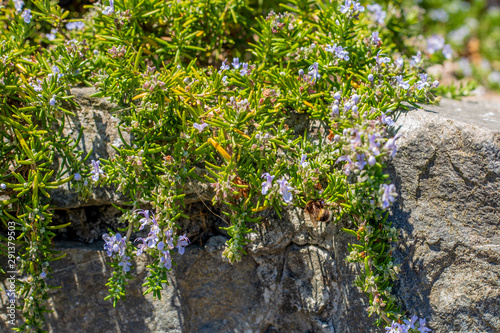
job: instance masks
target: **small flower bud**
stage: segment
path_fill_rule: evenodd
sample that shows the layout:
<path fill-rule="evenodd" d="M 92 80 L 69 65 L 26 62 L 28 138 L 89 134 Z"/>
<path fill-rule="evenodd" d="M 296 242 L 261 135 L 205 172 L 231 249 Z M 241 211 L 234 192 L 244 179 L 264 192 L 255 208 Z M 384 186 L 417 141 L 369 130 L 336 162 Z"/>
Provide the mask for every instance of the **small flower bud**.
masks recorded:
<path fill-rule="evenodd" d="M 438 80 L 437 80 L 433 82 L 432 85 L 433 88 L 437 88 L 439 85 L 440 84 Z"/>
<path fill-rule="evenodd" d="M 374 78 L 373 74 L 369 74 L 368 76 L 368 80 L 371 82 L 373 82 Z"/>

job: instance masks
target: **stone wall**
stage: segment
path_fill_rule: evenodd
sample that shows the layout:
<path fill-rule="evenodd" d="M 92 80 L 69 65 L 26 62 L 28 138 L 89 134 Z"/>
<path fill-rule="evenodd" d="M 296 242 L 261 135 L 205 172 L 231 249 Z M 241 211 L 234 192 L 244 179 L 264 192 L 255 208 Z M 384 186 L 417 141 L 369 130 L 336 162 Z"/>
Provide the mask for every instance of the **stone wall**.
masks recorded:
<path fill-rule="evenodd" d="M 56 220 L 73 222 L 73 226 L 59 234 L 56 244 L 68 256 L 52 264 L 55 276 L 48 282 L 63 287 L 51 291 L 50 308 L 55 311 L 47 315 L 49 332 L 374 332 L 382 332 L 366 314 L 367 300 L 352 284 L 358 268 L 344 261 L 347 254 L 347 244 L 356 240 L 339 230 L 349 222 L 343 221 L 338 225 L 321 223 L 315 228 L 298 208 L 285 209 L 281 219 L 271 211 L 262 212 L 262 224 L 255 225 L 247 255 L 239 263 L 232 265 L 222 259 L 221 253 L 228 236 L 219 228 L 226 225 L 218 209 L 209 205 L 210 192 L 206 186 L 188 195 L 191 219 L 180 222 L 193 240 L 183 256 L 176 254 L 173 260 L 179 265 L 174 268 L 160 301 L 142 293 L 148 259 L 143 256 L 135 264 L 138 277 L 129 284 L 127 298 L 115 308 L 103 299 L 107 293 L 106 280 L 111 275 L 99 236 L 109 227 L 115 228 L 119 213 L 110 203 L 124 203 L 111 189 L 98 190 L 87 204 L 80 203 L 67 187 L 61 187 L 54 197 L 60 210 L 56 211 Z M 426 317 L 434 332 L 500 332 L 500 196 L 500 102 L 460 102 L 444 100 L 441 107 L 434 106 L 401 114 L 397 120 L 397 131 L 404 136 L 398 142 L 400 149 L 388 169 L 400 193 L 390 220 L 403 232 L 395 258 L 403 267 L 394 291 L 407 313 Z M 82 150 L 94 147 L 93 158 L 108 158 L 112 152 L 107 146 L 111 143 L 119 144 L 114 127 L 117 121 L 109 115 L 113 106 L 104 100 L 91 100 L 88 88 L 73 91 L 82 106 L 73 122 L 76 129 L 83 123 L 85 134 Z M 319 124 L 301 122 L 302 126 L 309 126 L 309 133 L 323 130 Z M 3 309 L 0 314 L 0 331 L 7 331 Z M 6 297 L 2 293 L 1 302 L 5 305 Z"/>

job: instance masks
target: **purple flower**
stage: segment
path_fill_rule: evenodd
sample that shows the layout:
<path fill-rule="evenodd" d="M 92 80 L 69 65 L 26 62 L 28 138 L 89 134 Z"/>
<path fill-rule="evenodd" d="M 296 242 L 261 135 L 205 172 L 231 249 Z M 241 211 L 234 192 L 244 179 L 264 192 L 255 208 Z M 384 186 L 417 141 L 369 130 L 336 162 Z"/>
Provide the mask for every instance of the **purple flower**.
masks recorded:
<path fill-rule="evenodd" d="M 162 265 L 167 269 L 171 269 L 172 265 L 171 256 L 169 251 L 167 249 L 166 251 L 162 251 L 162 256 L 160 259 L 160 263 L 164 264 Z"/>
<path fill-rule="evenodd" d="M 380 55 L 381 50 L 380 50 L 375 57 L 377 65 L 381 66 L 379 65 L 385 64 L 391 62 L 391 59 L 388 57 L 379 57 Z"/>
<path fill-rule="evenodd" d="M 334 99 L 339 100 L 341 99 L 341 93 L 337 91 L 334 95 L 334 97 L 333 95 Z"/>
<path fill-rule="evenodd" d="M 270 174 L 266 172 L 267 173 L 262 174 L 261 178 L 266 177 L 266 181 L 262 183 L 262 189 L 261 193 L 264 195 L 266 195 L 271 187 L 272 187 L 272 181 L 274 180 L 275 176 L 271 176 Z"/>
<path fill-rule="evenodd" d="M 364 12 L 365 8 L 357 1 L 354 1 L 353 4 L 353 11 L 355 11 Z"/>
<path fill-rule="evenodd" d="M 381 116 L 381 122 L 386 124 L 390 126 L 393 126 L 395 123 L 390 116 L 388 116 L 384 113 L 382 113 Z"/>
<path fill-rule="evenodd" d="M 390 327 L 389 326 L 385 327 L 386 331 L 386 333 L 402 333 L 404 328 L 398 323 L 394 321 L 393 321 Z"/>
<path fill-rule="evenodd" d="M 1 189 L 4 190 L 5 190 L 7 186 L 5 185 L 7 184 L 1 183 L 0 186 Z"/>
<path fill-rule="evenodd" d="M 224 77 L 223 75 L 222 82 L 226 83 L 224 82 L 226 82 L 228 77 L 225 75 Z"/>
<path fill-rule="evenodd" d="M 168 245 L 169 249 L 173 249 L 174 248 L 173 241 L 173 231 L 174 230 L 170 229 L 164 232 L 166 238 L 165 239 L 166 243 L 167 241 L 167 247 Z"/>
<path fill-rule="evenodd" d="M 373 82 L 374 78 L 373 74 L 369 74 L 368 77 L 367 77 L 370 82 Z"/>
<path fill-rule="evenodd" d="M 240 74 L 241 76 L 245 76 L 249 74 L 248 65 L 248 63 L 242 63 L 242 69 L 240 70 Z"/>
<path fill-rule="evenodd" d="M 30 9 L 25 9 L 21 15 L 22 18 L 24 19 L 25 23 L 30 23 L 31 21 L 32 16 L 31 11 Z"/>
<path fill-rule="evenodd" d="M 69 22 L 66 24 L 66 28 L 69 30 L 80 30 L 84 28 L 85 26 L 85 24 L 83 22 L 79 21 L 75 22 Z"/>
<path fill-rule="evenodd" d="M 131 257 L 125 256 L 124 257 L 123 255 L 122 260 L 119 264 L 119 266 L 121 266 L 123 270 L 123 272 L 127 272 L 131 270 L 130 269 L 131 263 L 129 262 L 130 258 Z"/>
<path fill-rule="evenodd" d="M 419 318 L 419 327 L 418 329 L 420 333 L 424 333 L 431 332 L 431 330 L 425 326 L 426 324 L 426 320 L 425 318 L 421 318 L 420 320 Z"/>
<path fill-rule="evenodd" d="M 433 54 L 438 51 L 442 49 L 444 46 L 445 41 L 443 37 L 439 35 L 434 35 L 427 39 L 427 51 L 431 54 Z"/>
<path fill-rule="evenodd" d="M 193 127 L 199 131 L 200 134 L 204 129 L 205 128 L 209 125 L 203 122 L 201 124 L 195 123 L 194 122 Z"/>
<path fill-rule="evenodd" d="M 14 0 L 14 5 L 17 12 L 21 12 L 24 5 L 25 4 L 24 1 L 20 0 Z"/>
<path fill-rule="evenodd" d="M 354 164 L 350 157 L 346 155 L 345 156 L 341 156 L 337 159 L 336 163 L 343 161 L 349 162 L 344 166 L 344 173 L 348 176 L 350 173 L 351 169 L 352 169 Z"/>
<path fill-rule="evenodd" d="M 142 243 L 137 246 L 138 250 L 137 251 L 137 256 L 143 255 L 142 254 L 145 249 L 147 249 L 147 245 L 145 239 L 140 237 L 137 237 L 134 242 L 136 242 L 141 241 Z"/>
<path fill-rule="evenodd" d="M 400 57 L 398 57 L 395 61 L 395 62 L 398 68 L 399 67 L 403 67 L 404 65 L 404 59 Z"/>
<path fill-rule="evenodd" d="M 410 87 L 410 85 L 408 81 L 404 81 L 402 75 L 397 75 L 396 78 L 396 80 L 398 84 L 398 86 L 406 90 L 408 90 Z"/>
<path fill-rule="evenodd" d="M 432 86 L 433 88 L 437 88 L 439 86 L 439 82 L 440 81 L 436 80 L 432 83 Z"/>
<path fill-rule="evenodd" d="M 304 74 L 304 70 L 302 69 L 301 68 L 298 72 L 300 78 L 302 78 Z"/>
<path fill-rule="evenodd" d="M 359 102 L 360 96 L 358 94 L 354 94 L 351 98 L 351 99 L 355 105 L 356 104 Z"/>
<path fill-rule="evenodd" d="M 350 58 L 347 51 L 341 46 L 337 46 L 335 49 L 335 53 L 337 57 L 346 61 L 348 61 Z"/>
<path fill-rule="evenodd" d="M 385 209 L 389 207 L 391 203 L 395 201 L 395 197 L 397 196 L 396 189 L 395 185 L 391 184 L 390 185 L 384 184 L 382 184 L 383 193 L 382 196 L 382 207 Z"/>
<path fill-rule="evenodd" d="M 227 60 L 228 59 L 225 59 L 222 64 L 220 68 L 220 71 L 229 70 L 230 68 L 230 66 L 225 64 Z"/>
<path fill-rule="evenodd" d="M 371 36 L 372 43 L 378 45 L 381 40 L 379 37 L 379 33 L 378 31 L 374 31 Z"/>
<path fill-rule="evenodd" d="M 49 101 L 49 105 L 51 106 L 55 106 L 56 102 L 55 97 L 54 95 Z"/>
<path fill-rule="evenodd" d="M 108 235 L 110 234 L 104 233 L 103 238 L 105 242 L 104 248 L 107 252 L 108 256 L 112 256 L 113 252 L 117 252 L 121 257 L 125 253 L 126 245 L 125 239 L 123 238 L 122 237 L 120 233 L 118 233 L 112 237 Z"/>
<path fill-rule="evenodd" d="M 74 179 L 77 181 L 80 181 L 81 179 L 81 175 L 79 173 L 75 173 L 74 175 Z"/>
<path fill-rule="evenodd" d="M 416 86 L 417 90 L 421 90 L 425 88 L 427 86 L 429 86 L 429 83 L 427 82 L 428 76 L 427 74 L 421 74 L 420 76 L 421 80 L 416 83 Z"/>
<path fill-rule="evenodd" d="M 412 56 L 412 60 L 410 60 L 410 65 L 411 67 L 415 67 L 420 64 L 421 60 L 421 53 L 419 50 L 415 56 Z"/>
<path fill-rule="evenodd" d="M 445 58 L 449 60 L 450 59 L 452 58 L 453 54 L 451 46 L 449 44 L 445 44 L 447 45 L 444 45 L 442 52 Z"/>
<path fill-rule="evenodd" d="M 367 5 L 367 9 L 374 15 L 372 15 L 374 20 L 380 25 L 382 25 L 383 24 L 387 14 L 386 13 L 386 12 L 382 10 L 382 7 L 378 4 L 374 4 L 372 5 Z"/>
<path fill-rule="evenodd" d="M 105 8 L 102 13 L 105 15 L 112 15 L 110 14 L 114 13 L 114 0 L 110 0 L 109 5 L 110 6 L 105 7 Z"/>
<path fill-rule="evenodd" d="M 184 254 L 185 250 L 186 249 L 184 248 L 188 246 L 190 242 L 188 238 L 187 239 L 186 234 L 179 236 L 177 246 L 179 254 Z"/>
<path fill-rule="evenodd" d="M 345 0 L 345 4 L 343 5 L 341 5 L 340 12 L 343 14 L 347 13 L 349 10 L 351 6 L 351 0 Z"/>
<path fill-rule="evenodd" d="M 394 157 L 397 151 L 397 147 L 395 143 L 396 140 L 400 137 L 399 134 L 394 137 L 387 140 L 386 144 L 384 145 L 384 149 L 388 150 L 389 151 L 391 156 Z"/>
<path fill-rule="evenodd" d="M 145 226 L 149 225 L 152 221 L 152 220 L 149 216 L 149 210 L 143 210 L 139 209 L 134 212 L 138 212 L 138 214 L 141 214 L 145 217 L 138 221 L 141 223 L 139 230 L 142 230 Z M 154 219 L 154 214 L 152 211 L 151 213 L 153 216 Z"/>
<path fill-rule="evenodd" d="M 239 69 L 241 64 L 240 65 L 239 58 L 234 58 L 232 64 L 235 70 L 236 68 L 236 70 Z"/>
<path fill-rule="evenodd" d="M 104 173 L 103 170 L 101 170 L 99 166 L 100 162 L 101 161 L 97 161 L 93 160 L 91 161 L 94 168 L 95 169 L 91 171 L 92 176 L 92 180 L 95 182 L 97 182 L 99 179 L 100 175 Z"/>
<path fill-rule="evenodd" d="M 307 167 L 309 164 L 309 162 L 306 162 L 307 156 L 307 154 L 303 154 L 301 157 L 300 167 L 301 166 L 303 168 Z"/>
<path fill-rule="evenodd" d="M 365 154 L 357 154 L 356 156 L 357 162 L 355 163 L 358 168 L 360 171 L 363 170 L 367 163 L 366 164 L 365 158 Z"/>
<path fill-rule="evenodd" d="M 418 318 L 418 317 L 414 315 L 415 316 L 412 316 L 410 320 L 406 320 L 406 318 L 404 321 L 406 325 L 406 328 L 409 329 L 415 329 L 414 325 Z"/>
<path fill-rule="evenodd" d="M 42 279 L 45 279 L 46 277 L 46 273 L 42 271 L 42 272 L 39 277 Z"/>
<path fill-rule="evenodd" d="M 282 196 L 285 203 L 289 204 L 292 200 L 293 199 L 292 194 L 290 191 L 294 189 L 290 186 L 289 185 L 288 181 L 283 178 L 281 178 L 281 179 L 276 182 L 280 185 L 280 189 L 279 192 Z"/>
<path fill-rule="evenodd" d="M 369 141 L 369 148 L 375 156 L 378 156 L 380 153 L 379 149 L 380 143 L 376 142 L 376 139 L 381 136 L 377 133 L 373 133 L 375 134 L 370 134 L 368 135 Z"/>
<path fill-rule="evenodd" d="M 370 155 L 369 159 L 368 157 L 368 163 L 371 167 L 372 166 L 376 164 L 376 159 L 373 155 Z"/>
<path fill-rule="evenodd" d="M 338 105 L 333 105 L 332 108 L 332 117 L 338 116 L 339 114 L 339 109 Z"/>
<path fill-rule="evenodd" d="M 320 78 L 321 76 L 319 75 L 318 64 L 316 61 L 314 64 L 310 66 L 308 70 L 308 74 L 310 75 L 312 84 L 313 83 L 317 81 L 316 80 Z"/>

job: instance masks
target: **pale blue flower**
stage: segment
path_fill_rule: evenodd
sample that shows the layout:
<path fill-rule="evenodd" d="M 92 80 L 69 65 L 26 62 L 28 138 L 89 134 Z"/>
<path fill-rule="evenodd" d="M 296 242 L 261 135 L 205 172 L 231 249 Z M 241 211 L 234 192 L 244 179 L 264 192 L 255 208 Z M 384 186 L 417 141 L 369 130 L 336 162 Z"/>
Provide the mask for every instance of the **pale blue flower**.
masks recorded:
<path fill-rule="evenodd" d="M 234 69 L 238 70 L 239 69 L 241 65 L 239 61 L 239 58 L 234 58 L 232 64 L 234 68 Z"/>
<path fill-rule="evenodd" d="M 404 65 L 404 59 L 400 57 L 399 57 L 397 58 L 396 58 L 395 62 L 398 68 L 399 67 L 403 67 Z"/>
<path fill-rule="evenodd" d="M 351 169 L 353 169 L 354 163 L 349 156 L 345 155 L 346 156 L 341 156 L 337 159 L 336 163 L 343 161 L 349 162 L 348 163 L 344 165 L 344 172 L 347 176 L 351 174 L 350 173 Z"/>
<path fill-rule="evenodd" d="M 245 76 L 248 75 L 249 72 L 248 67 L 248 63 L 242 63 L 241 66 L 242 64 L 242 69 L 240 70 L 240 74 L 241 76 Z"/>
<path fill-rule="evenodd" d="M 138 250 L 137 251 L 137 256 L 143 255 L 142 254 L 145 249 L 147 249 L 147 245 L 145 239 L 140 237 L 137 237 L 134 242 L 136 242 L 141 241 L 142 243 L 137 246 Z"/>
<path fill-rule="evenodd" d="M 367 163 L 366 164 L 365 158 L 365 154 L 357 154 L 356 157 L 357 162 L 355 164 L 361 172 L 362 169 L 363 170 Z"/>
<path fill-rule="evenodd" d="M 100 161 L 91 160 L 94 170 L 91 171 L 93 181 L 96 182 L 99 180 L 101 174 L 104 174 L 103 170 L 101 170 L 99 165 L 100 163 Z"/>
<path fill-rule="evenodd" d="M 220 71 L 229 70 L 230 68 L 230 66 L 225 64 L 227 60 L 228 59 L 225 59 L 222 64 L 220 68 Z"/>
<path fill-rule="evenodd" d="M 114 13 L 114 0 L 110 0 L 109 5 L 110 6 L 105 7 L 105 8 L 102 13 L 105 15 L 112 15 L 110 14 Z"/>
<path fill-rule="evenodd" d="M 341 5 L 340 11 L 343 15 L 344 14 L 348 12 L 351 6 L 352 2 L 351 0 L 345 0 L 345 1 L 344 5 Z"/>
<path fill-rule="evenodd" d="M 30 23 L 31 21 L 32 16 L 31 11 L 30 9 L 25 9 L 21 15 L 22 18 L 24 19 L 25 23 Z"/>
<path fill-rule="evenodd" d="M 418 317 L 414 315 L 415 316 L 412 316 L 410 320 L 406 320 L 406 318 L 404 321 L 406 325 L 406 328 L 409 329 L 415 329 L 414 325 L 418 318 Z"/>
<path fill-rule="evenodd" d="M 382 184 L 383 193 L 382 196 L 382 207 L 385 209 L 389 207 L 391 203 L 395 201 L 395 197 L 397 196 L 396 189 L 395 185 L 391 184 L 390 185 L 384 184 Z"/>
<path fill-rule="evenodd" d="M 334 99 L 339 100 L 341 99 L 341 93 L 337 91 L 334 95 L 334 97 L 333 95 Z"/>
<path fill-rule="evenodd" d="M 55 106 L 56 103 L 55 96 L 54 96 L 50 99 L 49 104 L 49 105 L 54 106 Z"/>
<path fill-rule="evenodd" d="M 358 11 L 360 12 L 364 12 L 365 8 L 359 3 L 361 2 L 355 1 L 353 3 L 353 10 L 354 12 Z"/>
<path fill-rule="evenodd" d="M 368 159 L 368 163 L 371 167 L 372 166 L 376 164 L 376 158 L 372 155 L 370 155 Z"/>
<path fill-rule="evenodd" d="M 427 81 L 428 79 L 428 75 L 426 74 L 420 74 L 420 76 L 421 80 L 416 83 L 416 86 L 417 90 L 421 90 L 425 88 L 425 87 L 430 85 L 429 84 Z"/>
<path fill-rule="evenodd" d="M 166 251 L 162 251 L 162 256 L 160 259 L 160 264 L 161 262 L 166 269 L 171 269 L 172 265 L 172 262 L 170 253 L 167 249 Z"/>
<path fill-rule="evenodd" d="M 185 250 L 186 249 L 184 248 L 188 246 L 190 242 L 188 238 L 187 239 L 186 234 L 179 236 L 177 246 L 179 254 L 184 254 Z"/>
<path fill-rule="evenodd" d="M 420 320 L 419 318 L 419 327 L 418 329 L 420 333 L 424 333 L 431 332 L 431 330 L 430 329 L 426 327 L 426 320 L 425 318 L 421 318 Z"/>
<path fill-rule="evenodd" d="M 432 83 L 432 87 L 435 88 L 439 87 L 439 83 L 440 84 L 438 80 L 436 80 Z"/>
<path fill-rule="evenodd" d="M 381 122 L 386 124 L 390 126 L 394 126 L 395 124 L 395 123 L 390 116 L 388 116 L 384 113 L 382 113 L 381 116 Z"/>
<path fill-rule="evenodd" d="M 173 230 L 171 229 L 164 231 L 165 236 L 165 240 L 167 245 L 169 248 L 169 249 L 173 249 L 174 248 L 173 239 Z"/>
<path fill-rule="evenodd" d="M 131 263 L 129 262 L 130 258 L 131 257 L 125 256 L 124 257 L 123 255 L 122 260 L 119 264 L 119 266 L 121 266 L 123 270 L 123 272 L 127 272 L 131 270 L 130 269 Z"/>
<path fill-rule="evenodd" d="M 80 30 L 84 28 L 85 26 L 85 24 L 83 22 L 79 21 L 75 22 L 69 22 L 66 24 L 66 28 L 69 30 Z"/>
<path fill-rule="evenodd" d="M 401 75 L 397 75 L 396 78 L 396 80 L 398 84 L 398 86 L 406 90 L 408 90 L 410 87 L 410 85 L 408 81 L 404 81 L 403 76 Z"/>
<path fill-rule="evenodd" d="M 380 136 L 378 133 L 373 133 L 375 134 L 370 134 L 368 135 L 369 141 L 369 148 L 375 156 L 378 156 L 380 153 L 379 149 L 380 143 L 375 140 Z"/>
<path fill-rule="evenodd" d="M 308 166 L 309 164 L 309 162 L 306 162 L 307 156 L 307 154 L 302 154 L 300 163 L 300 167 L 304 168 Z"/>
<path fill-rule="evenodd" d="M 372 14 L 373 19 L 380 25 L 382 25 L 383 24 L 387 14 L 384 10 L 383 12 L 382 6 L 378 4 L 374 4 L 372 5 L 367 5 L 367 8 Z"/>
<path fill-rule="evenodd" d="M 449 60 L 450 59 L 452 58 L 453 54 L 452 50 L 451 45 L 447 44 L 443 46 L 443 48 L 442 52 L 445 58 Z"/>
<path fill-rule="evenodd" d="M 14 5 L 17 12 L 21 12 L 24 5 L 25 4 L 24 1 L 20 0 L 14 0 Z"/>
<path fill-rule="evenodd" d="M 375 57 L 377 65 L 385 64 L 391 62 L 391 59 L 388 57 L 380 57 L 381 50 L 380 50 Z"/>
<path fill-rule="evenodd" d="M 7 184 L 1 183 L 0 186 L 1 189 L 4 190 L 5 190 L 7 186 L 5 185 Z"/>
<path fill-rule="evenodd" d="M 262 183 L 262 189 L 261 193 L 265 196 L 272 187 L 272 181 L 274 180 L 275 176 L 273 176 L 266 172 L 267 173 L 262 174 L 261 178 L 262 178 L 266 177 L 266 181 Z"/>
<path fill-rule="evenodd" d="M 368 77 L 367 77 L 370 82 L 373 82 L 374 81 L 374 77 L 373 74 L 369 74 Z"/>
<path fill-rule="evenodd" d="M 318 68 L 318 64 L 316 61 L 314 64 L 310 66 L 308 70 L 308 74 L 309 74 L 311 78 L 310 82 L 315 83 L 317 79 L 321 78 L 321 74 L 320 76 Z"/>
<path fill-rule="evenodd" d="M 82 177 L 81 176 L 79 173 L 75 173 L 74 175 L 74 179 L 77 181 L 80 181 Z"/>
<path fill-rule="evenodd" d="M 199 133 L 200 133 L 209 125 L 203 122 L 201 124 L 195 123 L 194 122 L 193 127 L 199 131 Z"/>
<path fill-rule="evenodd" d="M 427 41 L 427 51 L 431 54 L 433 54 L 438 51 L 442 49 L 443 49 L 445 41 L 443 37 L 439 35 L 434 35 L 430 37 L 429 37 Z"/>
<path fill-rule="evenodd" d="M 340 111 L 339 113 L 339 109 L 338 105 L 333 105 L 332 108 L 332 116 L 334 116 L 334 117 L 339 115 Z"/>
<path fill-rule="evenodd" d="M 419 65 L 421 61 L 421 53 L 419 50 L 416 55 L 411 57 L 413 58 L 410 61 L 410 65 L 411 67 L 415 67 Z"/>
<path fill-rule="evenodd" d="M 379 33 L 378 31 L 374 31 L 373 33 L 372 31 L 371 39 L 372 43 L 378 45 L 381 41 L 381 39 L 379 37 Z"/>
<path fill-rule="evenodd" d="M 400 136 L 399 134 L 394 137 L 387 140 L 386 144 L 384 145 L 384 149 L 388 150 L 388 151 L 392 157 L 394 157 L 397 151 L 397 147 L 395 143 L 395 142 Z"/>
<path fill-rule="evenodd" d="M 46 277 L 46 273 L 42 271 L 42 272 L 39 277 L 42 279 L 45 279 Z"/>
<path fill-rule="evenodd" d="M 288 181 L 283 178 L 281 178 L 281 179 L 276 182 L 280 185 L 280 189 L 279 192 L 282 196 L 285 203 L 289 204 L 292 200 L 293 199 L 292 194 L 290 191 L 294 189 L 290 186 L 289 185 Z"/>

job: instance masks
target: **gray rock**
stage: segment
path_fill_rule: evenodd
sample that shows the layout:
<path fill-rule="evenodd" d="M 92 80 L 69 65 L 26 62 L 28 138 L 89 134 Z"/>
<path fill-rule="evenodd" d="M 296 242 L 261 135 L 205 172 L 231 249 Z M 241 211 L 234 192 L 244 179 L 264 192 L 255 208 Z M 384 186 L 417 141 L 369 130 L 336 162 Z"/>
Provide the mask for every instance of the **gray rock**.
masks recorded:
<path fill-rule="evenodd" d="M 392 179 L 401 192 L 391 220 L 403 233 L 396 256 L 402 265 L 402 272 L 396 288 L 396 293 L 406 311 L 427 317 L 434 332 L 500 332 L 500 163 L 500 105 L 487 102 L 461 102 L 444 100 L 441 106 L 427 106 L 422 110 L 402 114 L 397 121 L 402 138 L 398 140 L 399 151 L 389 167 Z"/>

